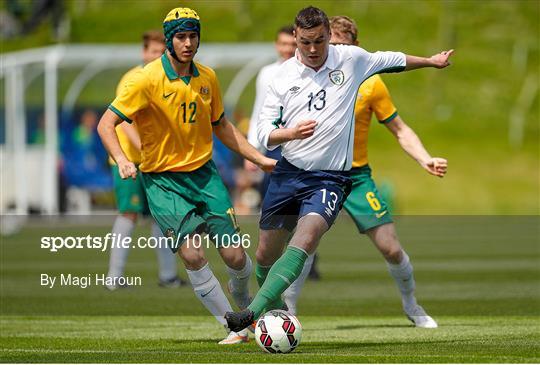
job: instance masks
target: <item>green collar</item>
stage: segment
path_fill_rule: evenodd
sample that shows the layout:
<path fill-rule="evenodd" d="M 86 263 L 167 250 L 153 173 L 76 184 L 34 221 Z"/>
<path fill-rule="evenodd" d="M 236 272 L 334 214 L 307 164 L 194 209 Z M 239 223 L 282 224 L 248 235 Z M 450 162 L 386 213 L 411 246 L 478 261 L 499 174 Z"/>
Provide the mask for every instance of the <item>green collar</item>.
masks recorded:
<path fill-rule="evenodd" d="M 166 54 L 167 53 L 164 53 L 161 58 L 162 65 L 167 77 L 170 79 L 168 80 L 173 80 L 181 78 L 187 85 L 189 82 L 190 78 L 189 76 L 185 77 L 180 77 L 176 72 L 170 62 Z M 191 66 L 192 74 L 195 78 L 199 76 L 199 72 L 194 62 L 191 62 Z"/>

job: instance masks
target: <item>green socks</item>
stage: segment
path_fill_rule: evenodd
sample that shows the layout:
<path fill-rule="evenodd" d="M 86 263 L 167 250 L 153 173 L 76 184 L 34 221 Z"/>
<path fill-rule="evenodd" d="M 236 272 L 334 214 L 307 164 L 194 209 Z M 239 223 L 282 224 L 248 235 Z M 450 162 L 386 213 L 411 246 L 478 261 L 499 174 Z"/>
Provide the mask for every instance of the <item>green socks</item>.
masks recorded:
<path fill-rule="evenodd" d="M 281 298 L 281 294 L 297 279 L 301 272 L 308 256 L 303 250 L 293 246 L 288 246 L 285 252 L 274 264 L 271 268 L 267 268 L 257 265 L 256 274 L 259 285 L 263 284 L 257 294 L 248 308 L 254 312 L 256 319 L 263 313 L 266 307 L 272 308 L 278 301 L 282 303 Z M 280 306 L 273 308 L 280 308 Z"/>
<path fill-rule="evenodd" d="M 260 288 L 262 287 L 272 266 L 262 266 L 258 264 L 257 263 L 255 273 L 256 271 L 256 276 L 259 287 Z M 279 309 L 283 308 L 284 304 L 283 299 L 282 301 L 281 296 L 279 296 L 276 300 L 270 303 L 263 311 L 264 312 L 265 312 L 272 309 Z"/>

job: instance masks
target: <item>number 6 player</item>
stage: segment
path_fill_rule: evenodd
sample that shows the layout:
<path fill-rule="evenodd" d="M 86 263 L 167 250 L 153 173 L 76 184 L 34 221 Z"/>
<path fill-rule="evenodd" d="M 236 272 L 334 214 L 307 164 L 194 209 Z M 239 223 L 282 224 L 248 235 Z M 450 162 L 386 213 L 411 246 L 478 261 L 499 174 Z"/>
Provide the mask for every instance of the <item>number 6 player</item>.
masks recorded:
<path fill-rule="evenodd" d="M 314 7 L 307 7 L 299 12 L 295 20 L 296 55 L 281 65 L 269 87 L 258 125 L 258 135 L 262 145 L 271 150 L 281 144 L 283 158 L 279 161 L 271 177 L 268 190 L 262 205 L 259 242 L 257 257 L 258 262 L 267 261 L 273 255 L 279 255 L 289 233 L 296 227 L 295 232 L 286 250 L 271 268 L 264 283 L 248 308 L 239 312 L 228 312 L 225 316 L 230 330 L 239 331 L 248 326 L 266 310 L 275 308 L 283 291 L 297 279 L 309 254 L 314 253 L 322 236 L 332 225 L 351 189 L 352 181 L 349 176 L 353 158 L 354 130 L 354 109 L 358 88 L 363 81 L 375 74 L 385 72 L 396 72 L 424 67 L 444 68 L 449 65 L 448 59 L 453 51 L 444 52 L 428 58 L 410 56 L 396 52 L 382 52 L 370 53 L 356 46 L 329 46 L 330 32 L 329 21 L 325 13 Z"/>

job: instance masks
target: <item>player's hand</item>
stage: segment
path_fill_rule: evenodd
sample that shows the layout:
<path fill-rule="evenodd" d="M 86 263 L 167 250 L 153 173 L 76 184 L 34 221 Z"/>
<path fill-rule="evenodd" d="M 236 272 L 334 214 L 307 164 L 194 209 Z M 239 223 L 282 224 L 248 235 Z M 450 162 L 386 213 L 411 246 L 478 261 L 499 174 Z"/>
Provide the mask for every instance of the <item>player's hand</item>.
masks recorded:
<path fill-rule="evenodd" d="M 255 172 L 258 170 L 258 166 L 252 162 L 246 159 L 245 161 L 244 159 L 244 169 L 249 172 Z"/>
<path fill-rule="evenodd" d="M 446 67 L 450 65 L 449 59 L 450 57 L 454 52 L 453 48 L 452 50 L 446 51 L 444 51 L 431 57 L 430 58 L 431 61 L 433 65 L 433 67 L 441 69 Z"/>
<path fill-rule="evenodd" d="M 440 178 L 444 177 L 447 171 L 447 164 L 448 166 L 447 160 L 443 158 L 439 158 L 435 157 L 436 158 L 432 158 L 426 162 L 423 166 L 426 171 L 435 176 L 442 177 Z"/>
<path fill-rule="evenodd" d="M 132 161 L 124 160 L 126 161 L 121 161 L 117 162 L 120 176 L 122 179 L 126 179 L 130 177 L 134 180 L 136 179 L 137 175 L 137 169 L 134 163 L 130 162 Z"/>
<path fill-rule="evenodd" d="M 316 127 L 318 123 L 314 120 L 305 120 L 307 121 L 302 121 L 297 124 L 293 129 L 292 127 L 292 133 L 293 133 L 292 137 L 293 140 L 300 139 L 304 139 L 309 137 L 313 135 Z"/>
<path fill-rule="evenodd" d="M 277 160 L 266 157 L 264 157 L 258 167 L 265 172 L 269 173 L 272 172 L 277 162 Z"/>

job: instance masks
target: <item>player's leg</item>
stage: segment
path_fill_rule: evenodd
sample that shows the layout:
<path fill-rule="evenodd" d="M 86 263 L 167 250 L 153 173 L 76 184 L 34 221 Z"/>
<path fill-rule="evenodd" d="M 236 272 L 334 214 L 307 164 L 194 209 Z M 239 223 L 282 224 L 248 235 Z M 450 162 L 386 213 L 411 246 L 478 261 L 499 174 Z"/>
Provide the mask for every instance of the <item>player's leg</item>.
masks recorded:
<path fill-rule="evenodd" d="M 227 313 L 226 317 L 229 328 L 233 330 L 238 330 L 243 329 L 252 324 L 255 319 L 261 316 L 271 303 L 275 302 L 290 285 L 299 277 L 309 253 L 314 252 L 319 242 L 322 235 L 328 228 L 326 221 L 317 214 L 312 215 L 307 215 L 299 219 L 297 229 L 284 253 L 274 264 L 271 268 L 264 283 L 251 303 L 246 310 L 238 313 Z"/>
<path fill-rule="evenodd" d="M 226 265 L 228 275 L 229 275 L 228 287 L 233 298 L 238 307 L 242 309 L 247 307 L 250 301 L 249 288 L 249 281 L 252 271 L 252 261 L 245 251 L 242 245 L 242 234 L 238 225 L 233 207 L 226 189 L 214 163 L 210 161 L 198 170 L 196 175 L 192 176 L 195 182 L 200 181 L 200 185 L 205 187 L 201 191 L 201 193 L 205 208 L 202 216 L 206 222 L 207 226 L 207 231 L 219 250 L 219 252 Z"/>
<path fill-rule="evenodd" d="M 222 317 L 225 312 L 231 310 L 231 306 L 226 298 L 219 282 L 213 273 L 205 257 L 202 242 L 193 237 L 184 241 L 178 251 L 178 255 L 182 260 L 185 266 L 190 281 L 197 297 L 203 304 L 216 318 L 221 324 L 226 325 Z"/>
<path fill-rule="evenodd" d="M 126 263 L 129 252 L 129 247 L 120 247 L 113 244 L 110 249 L 109 266 L 107 277 L 116 279 L 123 276 Z M 117 216 L 111 232 L 116 237 L 131 237 L 133 231 L 135 227 L 137 219 L 137 213 L 126 212 Z M 112 291 L 118 289 L 118 285 L 106 285 L 106 288 Z M 116 280 L 112 281 L 116 283 Z"/>
<path fill-rule="evenodd" d="M 416 285 L 413 272 L 413 267 L 407 254 L 402 248 L 397 236 L 394 223 L 388 223 L 383 225 L 371 228 L 365 232 L 384 257 L 387 262 L 388 269 L 396 284 L 401 295 L 403 308 L 408 317 L 417 327 L 428 328 L 436 328 L 437 324 L 425 311 L 417 302 L 415 295 L 415 287 Z"/>
<path fill-rule="evenodd" d="M 178 253 L 185 265 L 189 280 L 197 297 L 209 311 L 222 325 L 227 324 L 223 319 L 225 312 L 232 310 L 228 300 L 224 293 L 220 284 L 211 269 L 204 255 L 202 240 L 198 234 L 206 225 L 205 221 L 197 212 L 197 195 L 191 174 L 162 173 L 158 174 L 142 174 L 149 205 L 152 215 L 166 236 L 170 238 L 170 247 L 172 251 Z M 229 344 L 241 342 L 247 340 L 247 332 L 244 337 L 225 343 Z"/>
<path fill-rule="evenodd" d="M 391 275 L 395 281 L 402 297 L 403 308 L 410 318 L 417 318 L 415 324 L 426 327 L 437 325 L 429 316 L 421 316 L 422 308 L 417 305 L 414 295 L 415 284 L 412 266 L 407 255 L 403 250 L 397 237 L 391 215 L 385 202 L 381 197 L 371 175 L 371 169 L 368 165 L 351 170 L 351 178 L 353 182 L 352 190 L 344 205 L 345 208 L 355 223 L 360 233 L 365 233 L 371 240 L 382 254 L 386 261 Z"/>
<path fill-rule="evenodd" d="M 139 175 L 135 181 L 131 179 L 123 180 L 119 175 L 117 166 L 112 166 L 112 171 L 117 208 L 120 213 L 116 218 L 111 233 L 115 234 L 115 237 L 131 237 L 137 221 L 137 215 L 143 211 L 143 199 L 141 182 Z M 107 276 L 110 278 L 118 278 L 123 276 L 126 263 L 129 252 L 129 247 L 118 247 L 114 244 L 110 249 L 109 267 Z M 107 289 L 114 290 L 119 287 L 115 285 L 106 285 Z"/>
<path fill-rule="evenodd" d="M 333 224 L 350 189 L 351 180 L 348 177 L 336 176 L 331 177 L 326 174 L 320 173 L 320 175 L 312 175 L 310 178 L 314 187 L 314 191 L 309 198 L 304 201 L 300 215 L 311 214 L 317 214 L 325 219 L 329 227 Z M 300 275 L 285 292 L 283 297 L 289 310 L 292 314 L 296 314 L 297 303 L 302 288 L 309 273 L 311 265 L 315 257 L 315 253 L 310 253 Z"/>
<path fill-rule="evenodd" d="M 318 253 L 315 253 L 313 259 L 310 269 L 309 274 L 308 272 L 308 277 L 310 280 L 317 281 L 321 279 L 321 275 L 318 266 Z"/>
<path fill-rule="evenodd" d="M 177 260 L 175 256 L 167 246 L 160 243 L 155 249 L 158 260 L 159 270 L 159 281 L 158 286 L 166 288 L 176 288 L 186 284 L 178 275 Z M 153 220 L 151 228 L 151 233 L 153 237 L 158 238 L 163 237 L 163 234 L 157 223 Z"/>
<path fill-rule="evenodd" d="M 297 303 L 302 289 L 304 285 L 306 280 L 311 274 L 312 266 L 317 253 L 309 255 L 299 276 L 285 291 L 283 294 L 283 301 L 285 302 L 288 312 L 293 315 L 297 315 Z"/>
<path fill-rule="evenodd" d="M 251 300 L 249 293 L 249 281 L 252 271 L 252 263 L 251 258 L 247 254 L 242 247 L 224 247 L 219 248 L 219 252 L 226 266 L 227 272 L 229 276 L 228 289 L 237 305 L 241 309 L 247 308 Z"/>
<path fill-rule="evenodd" d="M 257 265 L 256 266 L 256 276 L 259 288 L 263 285 L 272 266 L 281 256 L 285 247 L 287 240 L 291 234 L 287 229 L 276 229 L 274 230 L 260 230 L 259 237 L 259 242 L 257 247 L 256 256 Z M 283 308 L 284 304 L 280 297 L 278 299 L 270 304 L 266 310 L 273 309 L 279 309 Z"/>

